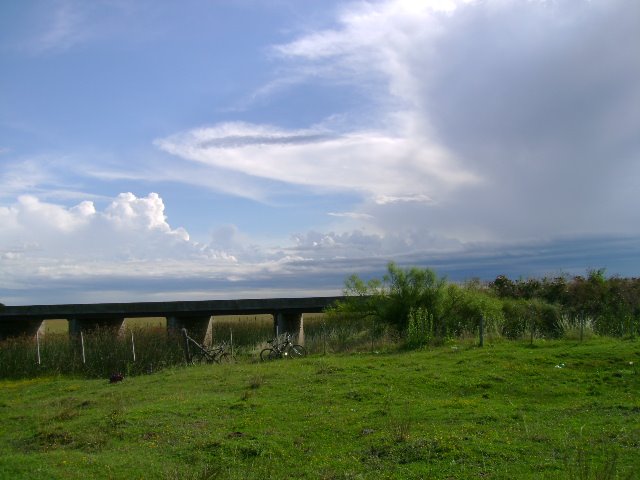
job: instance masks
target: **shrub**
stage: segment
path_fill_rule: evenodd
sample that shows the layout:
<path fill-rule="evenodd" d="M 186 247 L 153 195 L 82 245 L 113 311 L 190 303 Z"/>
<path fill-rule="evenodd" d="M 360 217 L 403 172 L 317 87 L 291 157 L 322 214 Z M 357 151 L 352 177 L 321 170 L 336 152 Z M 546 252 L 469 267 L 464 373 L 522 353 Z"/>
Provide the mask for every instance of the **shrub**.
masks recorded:
<path fill-rule="evenodd" d="M 447 288 L 444 304 L 444 315 L 446 319 L 448 332 L 452 335 L 456 336 L 477 331 L 481 318 L 483 318 L 485 331 L 491 333 L 498 333 L 504 321 L 504 317 L 501 300 L 495 297 L 491 292 L 483 290 L 477 286 L 461 287 L 452 283 Z"/>
<path fill-rule="evenodd" d="M 523 300 L 505 299 L 503 302 L 503 310 L 504 318 L 501 330 L 501 334 L 506 337 L 511 339 L 520 338 L 525 334 L 538 335 L 549 337 L 557 337 L 562 333 L 559 327 L 560 311 L 558 307 L 536 299 L 532 300 Z"/>
<path fill-rule="evenodd" d="M 433 314 L 429 313 L 427 309 L 419 307 L 409 311 L 409 316 L 407 332 L 407 345 L 414 347 L 422 346 L 429 343 L 433 339 L 434 333 L 434 318 Z"/>
<path fill-rule="evenodd" d="M 442 320 L 443 307 L 446 289 L 446 280 L 437 276 L 431 269 L 422 269 L 415 267 L 403 269 L 390 262 L 387 271 L 382 280 L 373 279 L 366 282 L 355 275 L 349 277 L 345 283 L 344 295 L 348 298 L 328 311 L 329 317 L 340 317 L 345 319 L 362 318 L 370 318 L 393 327 L 399 331 L 406 332 L 408 325 L 410 312 L 418 308 L 426 309 L 434 318 L 437 334 L 442 335 L 446 334 L 446 328 Z"/>
<path fill-rule="evenodd" d="M 533 279 L 512 281 L 502 274 L 489 284 L 498 297 L 507 300 L 517 300 L 538 301 L 553 305 L 563 315 L 567 315 L 572 318 L 589 318 L 593 323 L 594 332 L 601 335 L 622 336 L 634 336 L 640 332 L 640 278 L 605 277 L 605 269 L 593 269 L 588 271 L 586 276 L 576 276 L 571 279 L 565 276 L 556 277 L 551 279 L 545 277 L 541 280 Z M 552 325 L 553 311 L 544 312 L 546 325 L 545 330 L 549 332 L 553 331 Z M 514 326 L 512 317 L 509 328 Z"/>

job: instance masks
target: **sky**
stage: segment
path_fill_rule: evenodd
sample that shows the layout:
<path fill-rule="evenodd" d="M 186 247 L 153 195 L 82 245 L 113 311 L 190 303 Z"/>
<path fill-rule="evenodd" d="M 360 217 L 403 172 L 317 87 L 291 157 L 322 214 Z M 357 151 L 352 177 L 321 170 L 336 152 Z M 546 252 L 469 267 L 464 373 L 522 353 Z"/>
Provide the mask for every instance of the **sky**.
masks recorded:
<path fill-rule="evenodd" d="M 0 3 L 0 301 L 6 305 L 289 297 L 340 294 L 347 276 L 380 277 L 391 260 L 402 266 L 428 267 L 453 281 L 477 278 L 583 275 L 590 269 L 605 268 L 608 275 L 640 276 L 640 3 L 636 0 L 411 0 L 348 1 L 274 0 L 185 0 L 178 2 L 107 0 L 5 0 Z"/>

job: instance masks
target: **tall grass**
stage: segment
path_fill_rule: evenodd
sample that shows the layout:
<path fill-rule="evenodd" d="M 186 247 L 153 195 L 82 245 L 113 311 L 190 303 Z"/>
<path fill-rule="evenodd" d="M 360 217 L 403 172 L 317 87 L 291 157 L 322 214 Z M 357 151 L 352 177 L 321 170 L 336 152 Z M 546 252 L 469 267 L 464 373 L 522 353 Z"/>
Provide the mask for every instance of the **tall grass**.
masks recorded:
<path fill-rule="evenodd" d="M 354 317 L 344 318 L 333 315 L 305 316 L 304 325 L 305 348 L 311 353 L 337 353 L 370 351 L 387 349 L 398 341 L 398 334 L 393 327 L 366 317 Z"/>
<path fill-rule="evenodd" d="M 147 373 L 184 362 L 180 336 L 164 329 L 154 328 L 128 330 L 120 337 L 114 329 L 100 328 L 79 336 L 71 337 L 65 334 L 50 334 L 40 338 L 40 363 L 38 363 L 37 340 L 32 337 L 11 338 L 0 343 L 0 378 L 19 378 L 48 375 L 70 374 L 96 378 L 107 377 L 113 373 L 118 372 L 128 375 Z"/>
<path fill-rule="evenodd" d="M 595 326 L 595 322 L 593 318 L 588 316 L 581 316 L 562 314 L 558 320 L 558 328 L 560 331 L 563 338 L 574 340 L 581 340 L 596 337 Z"/>
<path fill-rule="evenodd" d="M 274 323 L 271 315 L 253 315 L 249 316 L 224 316 L 214 317 L 212 324 L 212 330 L 213 344 L 225 341 L 229 342 L 233 341 L 234 351 L 235 355 L 248 355 L 257 349 L 256 345 L 261 345 L 274 336 Z"/>
<path fill-rule="evenodd" d="M 372 348 L 379 349 L 398 340 L 392 333 L 390 328 L 380 323 L 376 324 L 369 319 L 342 319 L 331 317 L 321 314 L 305 314 L 303 322 L 304 340 L 298 337 L 297 342 L 304 342 L 305 346 L 310 353 L 335 353 L 359 351 L 367 351 Z M 254 316 L 239 316 L 215 317 L 212 326 L 213 342 L 230 341 L 232 335 L 235 353 L 242 356 L 253 355 L 266 346 L 266 341 L 274 337 L 274 330 L 273 318 L 269 315 L 258 315 Z"/>

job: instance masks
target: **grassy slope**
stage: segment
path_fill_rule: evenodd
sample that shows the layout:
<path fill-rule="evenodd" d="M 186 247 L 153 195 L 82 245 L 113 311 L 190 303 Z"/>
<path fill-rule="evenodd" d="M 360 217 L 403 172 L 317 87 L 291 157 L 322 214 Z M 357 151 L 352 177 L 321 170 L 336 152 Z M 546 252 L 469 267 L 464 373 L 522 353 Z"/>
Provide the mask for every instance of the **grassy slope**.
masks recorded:
<path fill-rule="evenodd" d="M 594 479 L 598 469 L 611 465 L 622 479 L 640 460 L 640 344 L 636 341 L 593 340 L 588 343 L 540 342 L 534 348 L 518 343 L 500 343 L 480 349 L 462 345 L 418 352 L 307 358 L 301 361 L 208 366 L 174 369 L 110 385 L 107 381 L 58 378 L 0 382 L 0 478 L 127 478 L 203 479 L 208 478 L 579 478 L 579 470 L 589 468 Z"/>

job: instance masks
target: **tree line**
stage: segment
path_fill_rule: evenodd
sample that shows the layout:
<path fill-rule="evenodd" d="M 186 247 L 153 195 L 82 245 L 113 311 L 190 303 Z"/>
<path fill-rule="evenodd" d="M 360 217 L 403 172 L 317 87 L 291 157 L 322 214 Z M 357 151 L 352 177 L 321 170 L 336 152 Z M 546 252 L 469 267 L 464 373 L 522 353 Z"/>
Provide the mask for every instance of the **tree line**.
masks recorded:
<path fill-rule="evenodd" d="M 512 280 L 501 274 L 492 281 L 471 280 L 462 284 L 449 282 L 431 269 L 414 267 L 403 268 L 389 262 L 386 275 L 365 281 L 357 275 L 350 276 L 345 282 L 344 294 L 346 298 L 328 312 L 329 316 L 344 318 L 368 318 L 378 328 L 393 328 L 411 344 L 420 344 L 477 332 L 481 322 L 488 332 L 511 338 L 533 335 L 553 338 L 578 332 L 614 336 L 633 336 L 640 333 L 640 278 L 606 277 L 604 269 L 589 270 L 585 276 L 561 276 Z"/>

